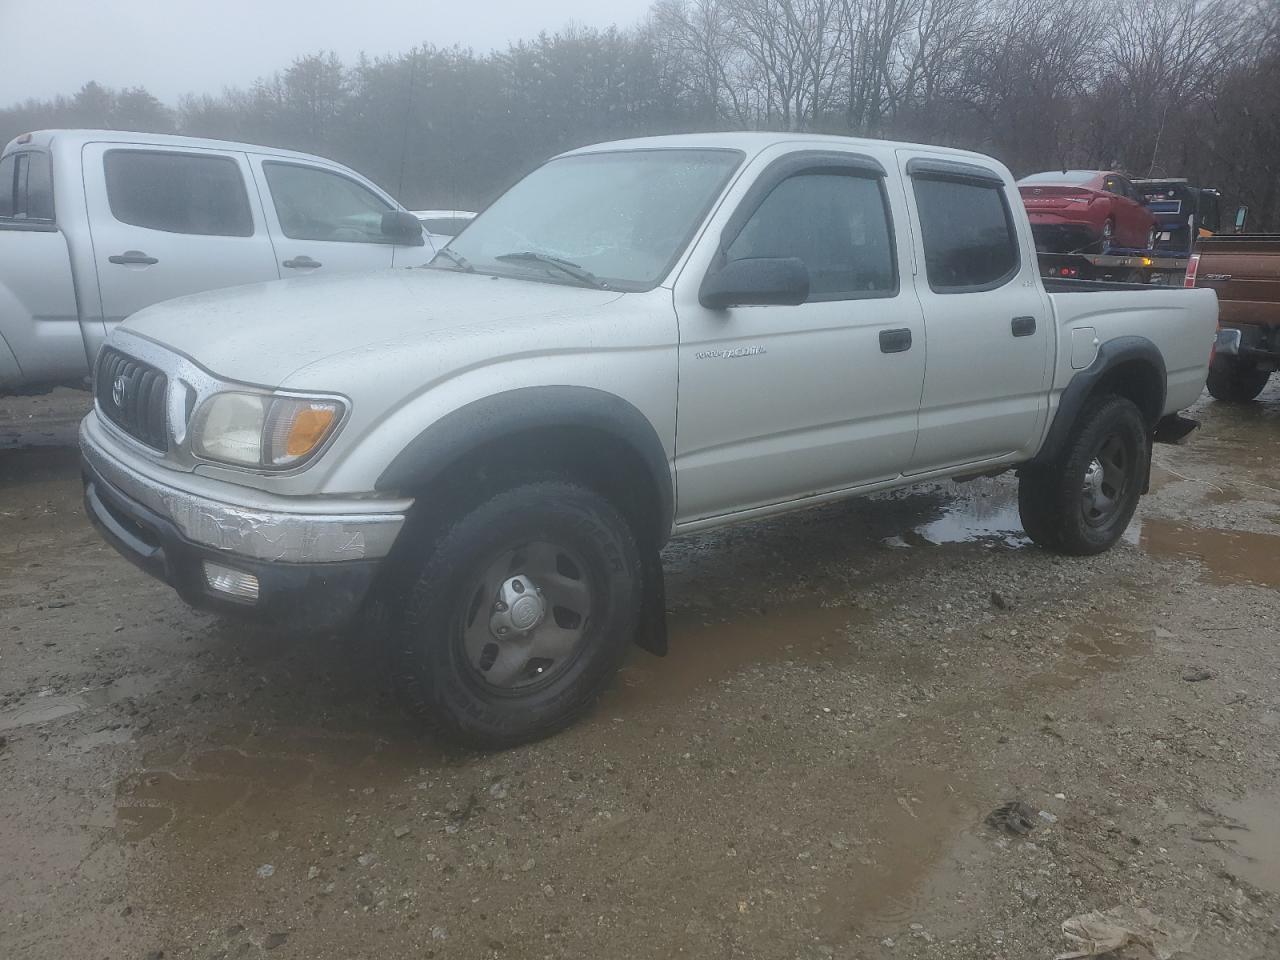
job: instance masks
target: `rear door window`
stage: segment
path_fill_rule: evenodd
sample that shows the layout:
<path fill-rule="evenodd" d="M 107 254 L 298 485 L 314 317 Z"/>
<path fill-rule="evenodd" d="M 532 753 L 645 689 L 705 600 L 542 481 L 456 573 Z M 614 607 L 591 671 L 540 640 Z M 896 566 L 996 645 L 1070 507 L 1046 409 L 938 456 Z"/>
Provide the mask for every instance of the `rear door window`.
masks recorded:
<path fill-rule="evenodd" d="M 13 218 L 16 205 L 15 197 L 16 193 L 16 182 L 17 154 L 12 154 L 0 160 L 0 218 Z"/>
<path fill-rule="evenodd" d="M 376 243 L 395 243 L 395 238 L 382 233 L 382 215 L 394 208 L 367 188 L 342 174 L 305 165 L 269 161 L 262 163 L 282 232 L 287 237 L 298 240 Z"/>
<path fill-rule="evenodd" d="M 25 198 L 24 212 L 27 219 L 47 221 L 54 221 L 54 209 L 50 157 L 47 153 L 32 152 L 27 155 L 25 176 L 20 178 L 18 198 L 21 202 Z"/>
<path fill-rule="evenodd" d="M 52 222 L 54 218 L 52 183 L 49 156 L 44 152 L 28 151 L 9 155 L 0 162 L 0 218 L 28 221 Z"/>
<path fill-rule="evenodd" d="M 240 166 L 232 157 L 226 156 L 139 150 L 110 150 L 104 156 L 107 195 L 112 217 L 123 223 L 165 232 L 196 235 L 249 237 L 254 233 L 253 218 Z"/>
<path fill-rule="evenodd" d="M 913 185 L 921 227 L 927 276 L 931 289 L 939 293 L 961 293 L 994 289 L 1011 280 L 1019 268 L 1019 256 L 1015 230 L 1003 189 L 999 184 L 939 177 L 913 176 Z"/>

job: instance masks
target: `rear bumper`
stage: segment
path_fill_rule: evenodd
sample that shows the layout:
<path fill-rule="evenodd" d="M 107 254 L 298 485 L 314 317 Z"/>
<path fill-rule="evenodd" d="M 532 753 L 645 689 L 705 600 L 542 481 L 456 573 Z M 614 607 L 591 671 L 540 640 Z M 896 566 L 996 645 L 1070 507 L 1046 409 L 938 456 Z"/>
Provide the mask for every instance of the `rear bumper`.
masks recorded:
<path fill-rule="evenodd" d="M 1220 320 L 1218 337 L 1215 346 L 1215 357 L 1232 356 L 1267 369 L 1280 369 L 1280 326 L 1269 326 Z"/>
<path fill-rule="evenodd" d="M 1031 225 L 1034 238 L 1038 247 L 1065 250 L 1081 250 L 1098 243 L 1101 237 L 1101 227 L 1086 221 L 1069 220 L 1046 213 L 1031 214 Z"/>

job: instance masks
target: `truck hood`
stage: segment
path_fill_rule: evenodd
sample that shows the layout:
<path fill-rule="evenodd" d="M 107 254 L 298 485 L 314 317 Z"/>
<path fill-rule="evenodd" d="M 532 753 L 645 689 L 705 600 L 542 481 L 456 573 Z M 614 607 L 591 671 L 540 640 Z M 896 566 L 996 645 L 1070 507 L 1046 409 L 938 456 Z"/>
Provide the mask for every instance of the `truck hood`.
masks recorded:
<path fill-rule="evenodd" d="M 618 292 L 433 269 L 418 268 L 380 271 L 371 274 L 301 278 L 248 285 L 174 299 L 143 309 L 124 321 L 123 328 L 188 356 L 220 378 L 277 388 L 306 368 L 357 351 L 418 353 L 426 342 L 500 333 L 518 323 L 524 329 L 545 323 L 552 324 L 593 311 L 623 295 Z"/>

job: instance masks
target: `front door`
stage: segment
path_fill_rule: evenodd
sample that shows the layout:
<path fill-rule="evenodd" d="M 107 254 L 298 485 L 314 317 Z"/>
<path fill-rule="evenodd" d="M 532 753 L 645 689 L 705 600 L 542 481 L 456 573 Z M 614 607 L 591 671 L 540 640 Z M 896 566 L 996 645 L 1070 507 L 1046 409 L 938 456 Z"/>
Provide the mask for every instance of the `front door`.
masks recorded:
<path fill-rule="evenodd" d="M 934 157 L 899 150 L 899 161 L 908 190 L 923 271 L 916 285 L 924 315 L 927 344 L 927 367 L 920 409 L 919 434 L 909 474 L 997 459 L 1034 450 L 1046 417 L 1052 320 L 1029 236 L 1019 236 L 1019 225 L 1028 230 L 1026 218 L 1014 219 L 1009 197 L 1018 198 L 1015 186 L 992 169 L 942 156 Z"/>
<path fill-rule="evenodd" d="M 250 192 L 246 159 L 242 153 L 190 148 L 175 149 L 137 145 L 93 143 L 84 146 L 85 191 L 104 322 L 107 328 L 145 306 L 184 295 L 229 286 L 279 278 L 273 252 L 255 192 Z"/>
<path fill-rule="evenodd" d="M 882 168 L 874 161 L 827 150 L 785 157 L 764 170 L 725 223 L 713 256 L 696 252 L 676 283 L 675 298 L 680 331 L 676 458 L 679 521 L 691 522 L 898 476 L 915 443 L 917 409 L 924 372 L 923 327 L 908 268 L 903 281 L 905 208 L 886 189 Z M 802 305 L 708 309 L 699 304 L 698 291 L 710 259 L 716 260 L 799 257 L 810 273 L 810 296 Z"/>
<path fill-rule="evenodd" d="M 251 160 L 261 183 L 282 276 L 288 277 L 366 271 L 427 262 L 432 253 L 422 245 L 412 247 L 401 245 L 382 233 L 382 214 L 397 209 L 380 195 L 341 171 L 306 162 L 253 156 Z M 403 259 L 397 263 L 397 251 Z"/>

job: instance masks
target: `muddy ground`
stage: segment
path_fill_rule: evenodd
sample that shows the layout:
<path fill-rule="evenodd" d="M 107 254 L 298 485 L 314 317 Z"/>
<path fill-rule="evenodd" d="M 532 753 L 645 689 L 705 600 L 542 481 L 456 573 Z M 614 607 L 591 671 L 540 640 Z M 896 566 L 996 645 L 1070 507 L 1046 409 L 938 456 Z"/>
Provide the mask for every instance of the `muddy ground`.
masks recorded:
<path fill-rule="evenodd" d="M 1020 531 L 1012 479 L 937 485 L 673 542 L 666 553 L 674 650 L 663 660 L 636 650 L 615 687 L 586 721 L 547 742 L 493 756 L 457 752 L 423 737 L 386 694 L 374 651 L 340 638 L 273 636 L 191 611 L 101 543 L 83 518 L 73 435 L 82 393 L 0 402 L 0 958 L 459 958 L 1050 958 L 1068 948 L 1061 921 L 1088 910 L 1140 906 L 1199 935 L 1190 955 L 1203 960 L 1280 957 L 1280 391 L 1274 383 L 1261 402 L 1237 409 L 1206 400 L 1196 409 L 1205 426 L 1182 448 L 1158 447 L 1155 483 L 1123 545 L 1096 560 L 1061 559 L 1027 544 Z M 983 822 L 995 806 L 1024 801 L 1032 832 L 1019 837 Z"/>

